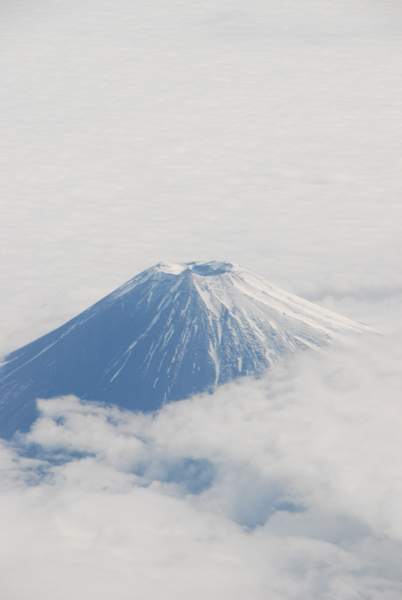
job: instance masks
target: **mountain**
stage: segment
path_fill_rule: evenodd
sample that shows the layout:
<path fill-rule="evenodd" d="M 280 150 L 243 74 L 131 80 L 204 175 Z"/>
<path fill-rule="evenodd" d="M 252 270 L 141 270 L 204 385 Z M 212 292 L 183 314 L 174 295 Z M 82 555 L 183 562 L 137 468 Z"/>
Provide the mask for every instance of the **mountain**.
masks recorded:
<path fill-rule="evenodd" d="M 345 333 L 363 331 L 365 327 L 284 291 L 242 268 L 230 263 L 213 261 L 205 264 L 195 262 L 180 264 L 161 263 L 143 272 L 61 327 L 9 355 L 0 370 L 0 435 L 8 439 L 18 429 L 26 432 L 37 416 L 35 399 L 71 394 L 87 399 L 110 403 L 132 410 L 153 411 L 167 402 L 186 398 L 195 393 L 214 390 L 217 386 L 245 375 L 260 375 L 276 358 L 310 348 L 325 346 Z"/>

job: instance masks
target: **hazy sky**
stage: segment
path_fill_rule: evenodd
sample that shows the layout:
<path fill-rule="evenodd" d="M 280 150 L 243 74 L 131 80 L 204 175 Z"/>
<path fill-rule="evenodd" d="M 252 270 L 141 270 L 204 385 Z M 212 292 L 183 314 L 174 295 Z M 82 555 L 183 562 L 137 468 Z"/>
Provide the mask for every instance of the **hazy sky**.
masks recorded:
<path fill-rule="evenodd" d="M 401 280 L 402 8 L 398 0 L 222 0 L 210 1 L 150 0 L 18 0 L 0 3 L 0 199 L 0 352 L 2 356 L 65 322 L 137 273 L 160 261 L 221 260 L 236 262 L 279 285 L 352 318 L 370 324 L 385 334 L 351 342 L 348 348 L 296 359 L 274 369 L 265 379 L 233 385 L 208 398 L 197 398 L 171 406 L 154 419 L 81 406 L 75 399 L 43 405 L 44 417 L 30 438 L 44 448 L 43 462 L 17 458 L 15 447 L 2 449 L 0 569 L 4 600 L 124 599 L 309 600 L 401 599 L 402 540 L 400 441 Z M 61 453 L 59 467 L 46 463 L 46 451 Z"/>

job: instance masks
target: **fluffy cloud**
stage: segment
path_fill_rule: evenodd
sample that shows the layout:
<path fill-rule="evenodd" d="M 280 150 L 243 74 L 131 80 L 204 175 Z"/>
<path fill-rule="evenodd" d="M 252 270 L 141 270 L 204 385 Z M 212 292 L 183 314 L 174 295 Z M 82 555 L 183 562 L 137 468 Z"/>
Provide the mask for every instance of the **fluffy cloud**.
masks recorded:
<path fill-rule="evenodd" d="M 8 598 L 87 598 L 132 597 L 132 593 L 146 599 L 195 598 L 254 598 L 351 600 L 363 597 L 397 599 L 401 593 L 400 565 L 402 557 L 401 414 L 397 392 L 401 384 L 397 361 L 401 341 L 374 336 L 322 354 L 310 354 L 284 362 L 260 380 L 242 380 L 218 390 L 213 396 L 205 395 L 168 405 L 156 415 L 136 415 L 68 397 L 39 402 L 42 415 L 29 434 L 2 448 L 3 488 L 1 495 L 3 585 Z"/>

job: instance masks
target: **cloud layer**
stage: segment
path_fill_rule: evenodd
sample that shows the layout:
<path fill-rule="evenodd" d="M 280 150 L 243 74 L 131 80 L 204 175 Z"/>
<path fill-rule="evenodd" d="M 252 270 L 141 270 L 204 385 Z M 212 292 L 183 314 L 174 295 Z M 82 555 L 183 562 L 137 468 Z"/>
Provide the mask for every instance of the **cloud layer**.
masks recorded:
<path fill-rule="evenodd" d="M 169 405 L 155 416 L 135 415 L 66 397 L 38 403 L 43 414 L 29 435 L 2 449 L 3 488 L 1 494 L 3 588 L 7 599 L 104 598 L 116 593 L 123 599 L 136 595 L 144 599 L 197 598 L 236 599 L 251 598 L 351 600 L 361 598 L 397 600 L 402 592 L 400 566 L 402 557 L 401 414 L 397 392 L 402 382 L 397 364 L 401 351 L 400 340 L 373 338 L 352 342 L 348 348 L 298 357 L 277 366 L 262 380 L 242 380 L 208 395 Z"/>
<path fill-rule="evenodd" d="M 1 308 L 9 317 L 1 326 L 0 354 L 13 350 L 66 321 L 133 276 L 163 259 L 173 262 L 216 259 L 234 261 L 296 293 L 318 300 L 326 295 L 371 297 L 401 289 L 400 177 L 401 128 L 400 103 L 402 14 L 397 1 L 297 0 L 192 2 L 157 0 L 133 4 L 132 0 L 45 0 L 39 3 L 20 1 L 2 6 L 1 109 L 4 119 L 0 141 L 2 211 L 0 220 Z M 361 319 L 358 309 L 349 316 Z"/>

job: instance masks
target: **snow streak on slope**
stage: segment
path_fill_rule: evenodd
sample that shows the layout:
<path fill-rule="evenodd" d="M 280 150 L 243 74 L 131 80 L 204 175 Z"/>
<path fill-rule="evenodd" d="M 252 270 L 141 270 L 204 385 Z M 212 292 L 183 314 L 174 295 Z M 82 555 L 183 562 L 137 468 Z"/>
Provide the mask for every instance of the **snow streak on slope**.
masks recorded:
<path fill-rule="evenodd" d="M 213 261 L 205 264 L 194 262 L 175 265 L 163 262 L 145 271 L 65 325 L 10 355 L 1 370 L 0 434 L 10 436 L 17 428 L 28 428 L 36 416 L 35 399 L 73 393 L 82 398 L 114 403 L 132 410 L 153 411 L 169 401 L 182 399 L 198 392 L 213 391 L 216 386 L 245 375 L 260 375 L 276 358 L 302 350 L 324 346 L 348 332 L 361 332 L 365 327 L 285 292 L 240 267 L 230 263 Z"/>

